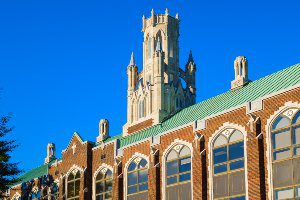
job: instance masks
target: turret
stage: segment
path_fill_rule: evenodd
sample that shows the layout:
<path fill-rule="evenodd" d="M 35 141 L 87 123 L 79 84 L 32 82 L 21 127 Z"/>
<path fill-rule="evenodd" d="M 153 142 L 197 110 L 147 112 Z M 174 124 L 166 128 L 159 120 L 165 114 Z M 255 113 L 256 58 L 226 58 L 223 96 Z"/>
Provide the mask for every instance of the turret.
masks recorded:
<path fill-rule="evenodd" d="M 53 143 L 48 143 L 47 148 L 47 155 L 45 159 L 45 164 L 50 162 L 55 159 L 55 144 Z"/>
<path fill-rule="evenodd" d="M 130 92 L 134 91 L 135 87 L 136 87 L 138 74 L 138 69 L 135 63 L 134 55 L 132 51 L 131 58 L 129 64 L 127 68 L 128 82 L 128 92 Z"/>
<path fill-rule="evenodd" d="M 97 142 L 100 142 L 104 140 L 109 137 L 109 123 L 107 119 L 101 119 L 99 123 L 99 136 L 97 138 Z"/>
<path fill-rule="evenodd" d="M 195 78 L 196 69 L 196 65 L 193 58 L 192 51 L 190 51 L 188 61 L 186 65 L 185 73 L 186 75 L 186 79 L 185 77 L 187 88 L 190 92 L 192 95 L 196 95 Z"/>
<path fill-rule="evenodd" d="M 234 64 L 235 78 L 231 83 L 231 89 L 233 90 L 241 87 L 248 83 L 248 62 L 246 57 L 244 56 L 239 56 L 235 58 Z"/>

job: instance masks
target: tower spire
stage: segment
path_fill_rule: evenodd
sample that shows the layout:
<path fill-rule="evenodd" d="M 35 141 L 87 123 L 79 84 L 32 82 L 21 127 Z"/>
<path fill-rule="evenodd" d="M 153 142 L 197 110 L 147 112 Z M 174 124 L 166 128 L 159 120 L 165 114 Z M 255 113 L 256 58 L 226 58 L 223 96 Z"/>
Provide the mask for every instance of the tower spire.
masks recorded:
<path fill-rule="evenodd" d="M 135 64 L 134 53 L 132 52 L 130 61 L 129 66 L 134 66 Z"/>
<path fill-rule="evenodd" d="M 192 50 L 190 50 L 190 51 L 187 64 L 191 63 L 189 62 L 194 62 L 193 55 L 192 54 Z"/>

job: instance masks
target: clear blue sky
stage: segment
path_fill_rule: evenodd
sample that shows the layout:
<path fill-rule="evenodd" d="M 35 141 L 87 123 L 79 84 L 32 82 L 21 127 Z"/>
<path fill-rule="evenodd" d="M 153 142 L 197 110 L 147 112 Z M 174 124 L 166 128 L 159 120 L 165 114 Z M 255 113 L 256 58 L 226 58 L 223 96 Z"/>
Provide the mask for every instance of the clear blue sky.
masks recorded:
<path fill-rule="evenodd" d="M 48 142 L 54 142 L 57 147 L 57 154 L 61 157 L 61 151 L 65 149 L 74 131 L 78 131 L 85 140 L 95 141 L 98 133 L 98 123 L 101 118 L 107 118 L 110 122 L 110 135 L 120 134 L 122 126 L 126 121 L 126 93 L 127 81 L 126 68 L 129 62 L 131 51 L 135 52 L 137 64 L 141 67 L 142 59 L 142 44 L 141 19 L 143 14 L 148 17 L 152 8 L 158 13 L 164 13 L 166 6 L 173 16 L 177 11 L 181 17 L 180 32 L 180 62 L 182 68 L 187 60 L 189 50 L 192 49 L 197 66 L 197 102 L 226 91 L 230 88 L 230 82 L 233 78 L 233 61 L 237 55 L 244 55 L 248 58 L 250 78 L 254 80 L 294 64 L 300 62 L 300 1 L 263 1 L 259 0 L 249 1 L 199 1 L 150 1 L 146 0 L 110 1 L 89 0 L 89 1 L 68 0 L 60 1 L 56 0 L 48 1 L 33 0 L 23 1 L 0 1 L 0 86 L 4 89 L 0 101 L 0 114 L 11 112 L 14 114 L 12 123 L 15 127 L 12 137 L 16 139 L 20 145 L 12 155 L 14 161 L 20 161 L 20 167 L 26 171 L 43 163 Z"/>

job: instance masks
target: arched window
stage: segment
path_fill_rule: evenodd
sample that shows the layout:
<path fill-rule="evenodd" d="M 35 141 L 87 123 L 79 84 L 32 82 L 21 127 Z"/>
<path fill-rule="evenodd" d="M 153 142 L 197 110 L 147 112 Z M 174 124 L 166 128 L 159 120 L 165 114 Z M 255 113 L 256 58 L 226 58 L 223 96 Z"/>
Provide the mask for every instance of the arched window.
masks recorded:
<path fill-rule="evenodd" d="M 80 182 L 80 173 L 79 171 L 75 169 L 69 175 L 67 179 L 67 199 L 70 200 L 79 200 Z"/>
<path fill-rule="evenodd" d="M 98 174 L 96 177 L 95 183 L 96 185 L 96 190 L 95 194 L 96 196 L 96 200 L 111 200 L 112 198 L 112 171 L 106 168 L 103 168 Z"/>
<path fill-rule="evenodd" d="M 31 199 L 34 200 L 39 200 L 41 197 L 41 192 L 38 186 L 34 186 L 32 189 L 31 194 Z"/>
<path fill-rule="evenodd" d="M 213 161 L 212 165 L 213 179 L 213 199 L 234 199 L 241 200 L 245 199 L 245 177 L 244 142 L 244 138 L 243 134 L 239 131 L 234 129 L 227 129 L 220 133 L 217 137 L 213 143 Z"/>
<path fill-rule="evenodd" d="M 273 179 L 274 199 L 295 199 L 300 197 L 300 111 L 294 110 L 291 109 L 283 114 L 277 117 L 277 118 L 272 125 L 271 129 L 272 149 L 272 159 Z M 297 113 L 294 115 L 292 114 Z"/>
<path fill-rule="evenodd" d="M 128 167 L 127 178 L 127 198 L 128 200 L 141 199 L 145 200 L 148 199 L 148 164 L 146 160 L 142 158 L 138 157 L 139 158 L 136 158 L 130 163 Z"/>
<path fill-rule="evenodd" d="M 187 146 L 179 144 L 178 144 L 170 150 L 171 151 L 167 154 L 166 161 L 166 199 L 169 200 L 181 200 L 186 199 L 184 200 L 192 199 L 191 192 L 191 154 L 190 150 Z"/>
<path fill-rule="evenodd" d="M 141 118 L 145 117 L 145 100 L 143 99 L 142 98 L 139 102 L 139 118 Z"/>
<path fill-rule="evenodd" d="M 150 59 L 152 54 L 152 46 L 151 48 L 152 44 L 152 41 L 150 37 L 149 36 L 147 40 L 147 44 L 146 51 L 147 59 Z"/>

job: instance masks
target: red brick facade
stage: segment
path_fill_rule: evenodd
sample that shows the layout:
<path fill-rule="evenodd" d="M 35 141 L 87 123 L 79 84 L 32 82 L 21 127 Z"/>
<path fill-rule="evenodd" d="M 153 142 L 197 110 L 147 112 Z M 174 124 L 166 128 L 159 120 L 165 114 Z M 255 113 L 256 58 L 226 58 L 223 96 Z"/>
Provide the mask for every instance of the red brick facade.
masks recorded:
<path fill-rule="evenodd" d="M 246 158 L 247 164 L 245 169 L 247 172 L 246 182 L 247 188 L 247 196 L 249 200 L 265 199 L 269 199 L 268 169 L 267 148 L 268 121 L 276 111 L 285 106 L 287 102 L 293 102 L 300 105 L 300 87 L 275 95 L 263 99 L 263 109 L 257 111 L 249 114 L 245 105 L 241 106 L 237 108 L 206 119 L 206 127 L 201 130 L 195 131 L 194 126 L 189 124 L 178 129 L 160 135 L 160 141 L 154 145 L 150 140 L 144 140 L 139 143 L 135 143 L 129 146 L 125 146 L 120 154 L 117 153 L 118 144 L 113 139 L 111 142 L 94 147 L 92 143 L 88 142 L 84 142 L 76 135 L 74 135 L 65 151 L 63 151 L 62 160 L 50 165 L 49 172 L 54 178 L 59 180 L 60 184 L 59 190 L 61 200 L 64 195 L 63 192 L 67 189 L 62 187 L 62 183 L 72 168 L 78 169 L 81 173 L 80 199 L 93 199 L 93 181 L 97 171 L 103 167 L 110 167 L 113 171 L 113 199 L 118 200 L 125 199 L 126 189 L 124 185 L 126 178 L 126 171 L 125 167 L 133 156 L 144 156 L 149 160 L 148 181 L 148 198 L 152 200 L 164 199 L 164 168 L 164 155 L 172 144 L 184 142 L 190 144 L 192 153 L 192 195 L 194 200 L 211 199 L 210 162 L 210 142 L 213 136 L 223 127 L 234 125 L 236 127 L 241 127 L 242 131 L 246 131 Z M 18 191 L 19 185 L 11 189 L 11 198 Z M 255 123 L 253 119 L 258 119 Z"/>

